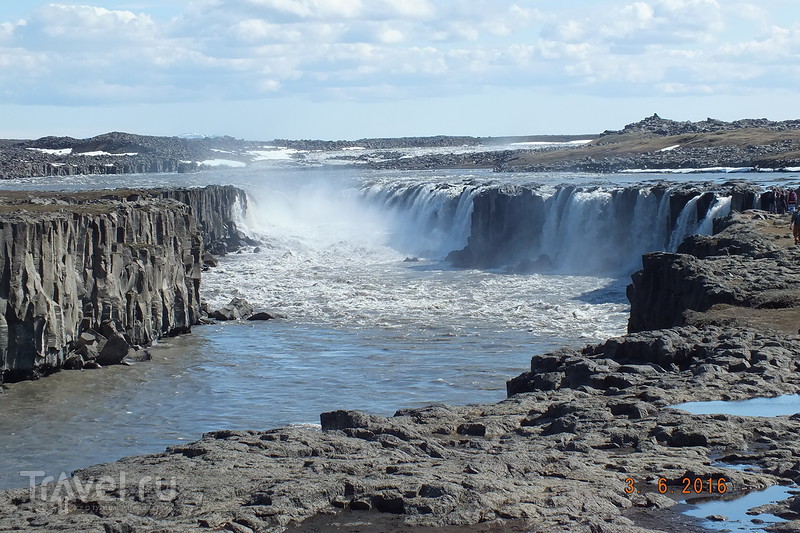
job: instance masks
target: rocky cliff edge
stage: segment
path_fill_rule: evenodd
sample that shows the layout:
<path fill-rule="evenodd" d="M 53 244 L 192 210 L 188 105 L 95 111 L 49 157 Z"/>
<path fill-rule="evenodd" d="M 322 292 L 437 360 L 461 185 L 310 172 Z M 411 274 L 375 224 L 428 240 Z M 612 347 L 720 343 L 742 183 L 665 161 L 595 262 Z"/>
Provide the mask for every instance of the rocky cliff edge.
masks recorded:
<path fill-rule="evenodd" d="M 60 369 L 119 363 L 128 353 L 161 337 L 187 332 L 200 318 L 199 290 L 204 242 L 231 244 L 242 238 L 232 220 L 237 201 L 242 203 L 245 194 L 232 187 L 209 187 L 205 189 L 66 193 L 35 193 L 7 192 L 0 195 L 0 382 L 36 377 Z"/>

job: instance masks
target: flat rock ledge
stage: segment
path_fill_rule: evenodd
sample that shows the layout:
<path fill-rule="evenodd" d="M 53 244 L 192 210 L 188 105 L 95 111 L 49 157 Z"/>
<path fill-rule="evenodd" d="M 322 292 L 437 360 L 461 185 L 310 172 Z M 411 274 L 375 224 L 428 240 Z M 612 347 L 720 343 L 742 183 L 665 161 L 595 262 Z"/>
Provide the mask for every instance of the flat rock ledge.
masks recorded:
<path fill-rule="evenodd" d="M 496 404 L 458 406 L 438 405 L 400 411 L 388 418 L 352 411 L 322 413 L 321 428 L 293 427 L 262 431 L 214 431 L 195 443 L 172 446 L 162 453 L 133 457 L 76 471 L 74 477 L 24 489 L 0 491 L 0 531 L 186 532 L 191 531 L 277 532 L 282 531 L 553 531 L 594 533 L 704 530 L 676 510 L 679 499 L 709 496 L 683 493 L 688 478 L 691 488 L 699 478 L 706 493 L 711 479 L 712 497 L 729 497 L 778 484 L 791 485 L 800 481 L 800 415 L 764 418 L 727 415 L 693 415 L 671 406 L 685 401 L 732 400 L 800 392 L 800 336 L 767 328 L 708 322 L 634 333 L 576 350 L 565 349 L 532 357 L 531 371 L 508 381 L 509 398 Z M 800 495 L 764 509 L 787 520 L 767 528 L 772 532 L 800 531 Z M 719 462 L 741 466 L 727 469 Z"/>

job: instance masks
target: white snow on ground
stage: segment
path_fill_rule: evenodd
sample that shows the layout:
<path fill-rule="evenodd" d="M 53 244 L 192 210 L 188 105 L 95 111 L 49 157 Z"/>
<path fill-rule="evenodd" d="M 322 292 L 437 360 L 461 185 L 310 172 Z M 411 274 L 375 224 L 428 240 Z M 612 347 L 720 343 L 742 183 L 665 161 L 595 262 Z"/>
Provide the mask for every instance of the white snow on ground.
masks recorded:
<path fill-rule="evenodd" d="M 294 154 L 305 153 L 305 151 L 283 147 L 279 147 L 263 146 L 269 150 L 262 150 L 248 151 L 247 153 L 252 156 L 254 161 L 279 160 L 290 159 Z"/>
<path fill-rule="evenodd" d="M 93 156 L 135 156 L 139 153 L 120 153 L 116 154 L 103 151 L 93 151 L 89 152 L 78 152 L 74 155 Z"/>
<path fill-rule="evenodd" d="M 534 147 L 551 146 L 574 146 L 587 144 L 593 142 L 592 138 L 585 140 L 579 140 L 564 142 L 519 142 L 511 143 L 511 146 L 530 146 Z"/>
<path fill-rule="evenodd" d="M 626 169 L 621 171 L 621 173 L 642 173 L 644 174 L 651 173 L 680 174 L 701 173 L 737 173 L 757 171 L 762 171 L 759 169 L 755 169 L 752 167 L 709 167 L 707 168 L 690 168 L 668 169 Z"/>
<path fill-rule="evenodd" d="M 681 145 L 677 144 L 675 145 L 674 145 L 658 150 L 660 152 L 665 152 L 674 150 L 680 147 L 680 146 Z"/>
<path fill-rule="evenodd" d="M 221 159 L 215 159 L 211 160 L 200 161 L 198 165 L 202 165 L 212 167 L 232 167 L 237 168 L 246 167 L 246 163 L 238 161 L 229 160 Z"/>
<path fill-rule="evenodd" d="M 47 154 L 54 155 L 68 155 L 72 153 L 72 148 L 57 149 L 35 148 L 26 148 L 29 150 L 36 151 Z"/>

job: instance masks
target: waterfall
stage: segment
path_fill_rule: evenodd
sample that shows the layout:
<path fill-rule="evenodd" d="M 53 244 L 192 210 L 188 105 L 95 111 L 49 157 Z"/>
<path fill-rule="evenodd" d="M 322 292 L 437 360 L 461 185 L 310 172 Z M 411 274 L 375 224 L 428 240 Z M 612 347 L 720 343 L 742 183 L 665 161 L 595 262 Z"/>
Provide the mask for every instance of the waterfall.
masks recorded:
<path fill-rule="evenodd" d="M 381 183 L 364 186 L 361 191 L 363 197 L 369 205 L 376 206 L 382 211 L 392 229 L 389 245 L 406 254 L 433 259 L 441 259 L 452 250 L 464 247 L 470 234 L 470 225 L 473 207 L 473 199 L 479 188 L 466 184 L 452 185 L 446 184 L 403 182 Z"/>
<path fill-rule="evenodd" d="M 343 254 L 380 255 L 386 261 L 402 257 L 415 257 L 436 261 L 448 258 L 455 266 L 477 268 L 512 268 L 518 271 L 535 271 L 571 274 L 624 274 L 638 269 L 643 253 L 662 250 L 674 251 L 688 235 L 711 232 L 713 219 L 731 212 L 731 196 L 715 196 L 702 220 L 697 220 L 701 192 L 692 195 L 683 190 L 679 194 L 664 185 L 594 186 L 480 185 L 468 180 L 446 182 L 418 177 L 364 180 L 343 186 L 314 180 L 303 183 L 291 182 L 251 194 L 242 227 L 251 233 L 276 241 L 294 255 L 299 249 L 324 250 Z M 673 224 L 670 214 L 685 201 Z"/>
<path fill-rule="evenodd" d="M 677 220 L 669 241 L 668 250 L 675 251 L 684 239 L 692 234 L 696 231 L 697 219 L 697 203 L 700 197 L 699 195 L 691 198 L 683 208 Z"/>
<path fill-rule="evenodd" d="M 722 196 L 717 198 L 714 204 L 709 208 L 708 212 L 702 221 L 699 222 L 695 233 L 703 235 L 711 235 L 713 232 L 713 219 L 721 217 L 730 214 L 732 197 L 728 196 Z"/>
<path fill-rule="evenodd" d="M 711 232 L 713 219 L 730 212 L 732 196 L 710 197 L 713 201 L 702 220 L 697 220 L 701 197 L 709 201 L 708 193 L 687 194 L 685 190 L 676 191 L 662 186 L 592 187 L 561 186 L 549 191 L 535 187 L 491 188 L 481 191 L 476 197 L 469 244 L 448 256 L 457 267 L 511 268 L 517 271 L 531 271 L 570 274 L 602 274 L 621 275 L 639 269 L 642 254 L 654 251 L 675 250 L 688 235 Z M 685 202 L 673 224 L 672 209 L 680 205 Z"/>

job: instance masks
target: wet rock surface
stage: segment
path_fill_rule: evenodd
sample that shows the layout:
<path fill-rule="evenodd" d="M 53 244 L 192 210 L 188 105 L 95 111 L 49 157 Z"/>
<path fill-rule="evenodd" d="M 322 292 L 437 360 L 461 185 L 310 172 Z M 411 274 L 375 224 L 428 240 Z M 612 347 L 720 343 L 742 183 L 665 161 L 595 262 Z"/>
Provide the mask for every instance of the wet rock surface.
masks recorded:
<path fill-rule="evenodd" d="M 694 415 L 669 406 L 685 401 L 732 400 L 800 392 L 800 336 L 768 328 L 707 323 L 633 333 L 577 350 L 561 350 L 532 357 L 531 371 L 508 381 L 509 399 L 492 405 L 438 406 L 399 410 L 392 418 L 351 411 L 322 413 L 321 428 L 295 427 L 261 431 L 214 431 L 193 443 L 174 446 L 159 454 L 134 457 L 77 471 L 72 479 L 53 480 L 36 488 L 0 492 L 0 531 L 385 531 L 557 531 L 594 532 L 697 531 L 703 530 L 675 510 L 677 500 L 696 496 L 695 481 L 711 485 L 711 497 L 732 496 L 778 484 L 789 485 L 800 481 L 800 415 L 767 418 L 726 415 Z M 769 260 L 782 265 L 781 249 L 724 257 L 737 274 L 755 267 L 748 261 Z M 796 497 L 768 507 L 788 520 L 770 531 L 793 531 L 800 525 Z M 700 265 L 723 256 L 690 257 Z M 747 467 L 738 471 L 716 461 Z M 745 212 L 740 225 L 744 231 L 749 221 Z M 793 277 L 794 270 L 774 270 Z"/>

